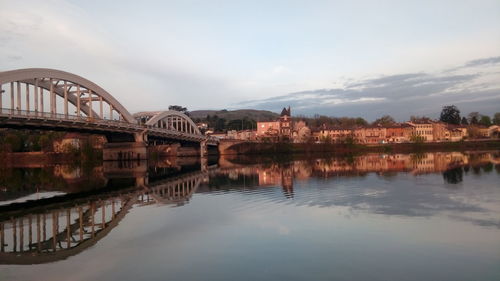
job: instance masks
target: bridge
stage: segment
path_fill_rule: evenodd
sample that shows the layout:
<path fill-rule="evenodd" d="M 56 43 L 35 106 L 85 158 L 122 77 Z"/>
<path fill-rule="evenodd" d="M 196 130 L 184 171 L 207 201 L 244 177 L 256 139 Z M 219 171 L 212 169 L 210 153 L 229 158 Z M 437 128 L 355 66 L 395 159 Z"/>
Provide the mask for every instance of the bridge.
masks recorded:
<path fill-rule="evenodd" d="M 201 133 L 194 122 L 186 115 L 177 111 L 141 112 L 133 115 L 109 93 L 98 85 L 84 78 L 74 74 L 59 70 L 39 68 L 31 68 L 0 72 L 0 127 L 8 128 L 70 131 L 105 135 L 108 141 L 103 154 L 104 160 L 147 159 L 147 146 L 169 146 L 174 144 L 196 148 L 202 158 L 207 154 L 207 147 L 218 147 L 218 139 L 205 136 Z"/>

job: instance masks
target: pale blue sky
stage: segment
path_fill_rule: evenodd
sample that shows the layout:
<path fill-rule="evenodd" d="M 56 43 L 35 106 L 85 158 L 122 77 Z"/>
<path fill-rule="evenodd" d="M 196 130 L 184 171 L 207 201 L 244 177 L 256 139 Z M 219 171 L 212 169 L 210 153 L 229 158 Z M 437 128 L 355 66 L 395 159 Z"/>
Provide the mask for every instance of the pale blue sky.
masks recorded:
<path fill-rule="evenodd" d="M 132 111 L 165 109 L 171 104 L 181 104 L 193 109 L 255 107 L 276 110 L 289 104 L 296 108 L 295 113 L 362 116 L 371 119 L 388 109 L 400 120 L 417 113 L 436 114 L 448 99 L 456 102 L 464 112 L 476 110 L 489 114 L 500 110 L 500 62 L 463 67 L 472 60 L 500 57 L 500 1 L 247 1 L 68 1 L 58 0 L 40 1 L 0 0 L 0 70 L 30 67 L 44 67 L 61 69 L 81 75 L 101 85 Z M 413 91 L 416 86 L 411 83 L 403 87 L 384 84 L 388 91 L 396 91 L 389 96 L 373 90 L 367 83 L 383 77 L 415 73 L 424 75 L 418 76 L 418 85 L 448 81 L 440 86 Z M 317 93 L 322 90 L 328 98 L 311 100 L 314 95 L 298 95 L 293 93 Z M 409 102 L 416 94 L 421 98 L 418 103 Z M 352 84 L 365 84 L 353 92 Z M 462 79 L 447 79 L 461 75 Z"/>

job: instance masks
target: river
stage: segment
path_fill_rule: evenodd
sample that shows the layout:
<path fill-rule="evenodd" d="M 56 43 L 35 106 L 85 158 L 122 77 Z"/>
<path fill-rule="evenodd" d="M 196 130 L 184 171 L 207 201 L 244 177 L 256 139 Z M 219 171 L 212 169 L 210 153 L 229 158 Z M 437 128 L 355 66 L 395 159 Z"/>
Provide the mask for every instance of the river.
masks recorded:
<path fill-rule="evenodd" d="M 96 166 L 36 165 L 17 167 L 0 167 L 0 280 L 291 280 L 500 280 L 500 151 L 482 152 L 444 152 L 412 154 L 371 154 L 341 158 L 311 157 L 277 158 L 241 157 L 214 159 L 200 162 L 196 159 L 165 159 L 154 163 L 142 162 L 107 162 Z"/>

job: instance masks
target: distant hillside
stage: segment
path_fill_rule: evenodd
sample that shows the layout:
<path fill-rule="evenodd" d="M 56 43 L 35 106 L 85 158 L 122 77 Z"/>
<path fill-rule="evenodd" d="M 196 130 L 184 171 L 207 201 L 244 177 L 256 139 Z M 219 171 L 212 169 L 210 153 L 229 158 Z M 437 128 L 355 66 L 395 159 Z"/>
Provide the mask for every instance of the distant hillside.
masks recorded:
<path fill-rule="evenodd" d="M 279 117 L 279 114 L 269 111 L 263 110 L 243 109 L 241 110 L 200 110 L 190 111 L 190 116 L 194 119 L 205 119 L 208 115 L 212 116 L 216 115 L 220 118 L 224 118 L 228 121 L 233 120 L 242 119 L 246 117 L 248 119 L 258 121 L 270 121 L 274 120 Z"/>

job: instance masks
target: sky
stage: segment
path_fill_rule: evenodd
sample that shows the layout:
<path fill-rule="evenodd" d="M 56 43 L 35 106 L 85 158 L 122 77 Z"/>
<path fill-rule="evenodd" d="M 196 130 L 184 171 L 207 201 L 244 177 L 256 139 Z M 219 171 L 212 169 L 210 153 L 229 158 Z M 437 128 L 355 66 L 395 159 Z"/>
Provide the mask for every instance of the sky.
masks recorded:
<path fill-rule="evenodd" d="M 265 109 L 279 112 L 282 107 L 291 105 L 293 115 L 362 116 L 370 121 L 387 113 L 402 121 L 413 115 L 437 117 L 443 105 L 455 104 L 465 114 L 474 111 L 490 115 L 500 110 L 500 0 L 383 1 L 357 0 L 345 1 L 207 1 L 105 1 L 48 0 L 44 1 L 0 0 L 0 71 L 34 67 L 59 69 L 85 77 L 107 90 L 131 112 L 166 109 L 170 105 L 183 105 L 190 110 L 207 109 Z"/>

